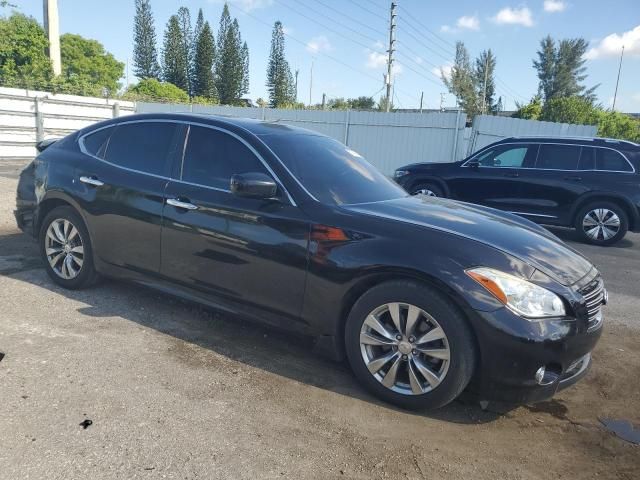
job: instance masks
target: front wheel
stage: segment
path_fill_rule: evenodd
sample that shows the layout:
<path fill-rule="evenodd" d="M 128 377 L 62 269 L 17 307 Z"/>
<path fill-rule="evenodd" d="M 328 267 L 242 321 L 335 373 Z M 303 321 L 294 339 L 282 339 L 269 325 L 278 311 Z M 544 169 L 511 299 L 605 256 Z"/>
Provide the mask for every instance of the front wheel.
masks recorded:
<path fill-rule="evenodd" d="M 351 366 L 358 380 L 375 395 L 390 403 L 409 409 L 426 409 L 444 406 L 456 398 L 468 384 L 474 371 L 476 354 L 472 334 L 466 320 L 452 301 L 435 290 L 411 281 L 395 281 L 378 285 L 367 292 L 356 302 L 349 315 L 346 326 L 345 337 L 347 355 Z"/>
<path fill-rule="evenodd" d="M 580 210 L 577 215 L 575 221 L 575 227 L 583 241 L 596 245 L 605 246 L 611 245 L 621 240 L 627 233 L 629 224 L 627 214 L 621 207 L 614 203 L 603 201 L 598 201 L 587 205 Z"/>
<path fill-rule="evenodd" d="M 410 193 L 412 196 L 423 195 L 421 196 L 439 197 L 443 197 L 445 196 L 444 192 L 441 187 L 435 184 L 431 183 L 423 183 L 415 186 L 411 189 Z"/>

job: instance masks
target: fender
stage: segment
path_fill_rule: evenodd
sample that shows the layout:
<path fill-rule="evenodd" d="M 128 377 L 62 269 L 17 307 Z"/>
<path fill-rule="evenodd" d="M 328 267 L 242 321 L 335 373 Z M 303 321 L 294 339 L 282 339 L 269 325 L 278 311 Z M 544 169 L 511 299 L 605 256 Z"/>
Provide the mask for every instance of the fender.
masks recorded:
<path fill-rule="evenodd" d="M 47 190 L 42 198 L 38 202 L 37 206 L 34 213 L 34 236 L 37 238 L 39 234 L 41 218 L 40 217 L 40 208 L 42 204 L 50 200 L 59 200 L 71 205 L 82 218 L 83 221 L 89 232 L 90 240 L 91 242 L 91 233 L 84 211 L 73 197 L 61 189 L 53 189 L 51 190 Z M 36 224 L 38 228 L 35 228 Z"/>
<path fill-rule="evenodd" d="M 580 196 L 573 204 L 569 213 L 570 218 L 573 219 L 577 213 L 577 211 L 587 203 L 593 199 L 600 198 L 611 199 L 620 202 L 626 209 L 630 213 L 629 218 L 630 225 L 629 226 L 630 230 L 635 231 L 633 230 L 640 227 L 640 215 L 638 210 L 628 198 L 618 193 L 602 192 L 594 191 L 596 192 L 588 192 Z"/>

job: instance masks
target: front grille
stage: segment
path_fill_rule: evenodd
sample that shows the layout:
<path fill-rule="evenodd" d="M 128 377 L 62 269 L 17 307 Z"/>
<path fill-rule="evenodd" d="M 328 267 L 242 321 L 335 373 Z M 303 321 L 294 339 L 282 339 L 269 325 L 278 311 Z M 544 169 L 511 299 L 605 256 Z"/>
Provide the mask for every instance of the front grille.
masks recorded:
<path fill-rule="evenodd" d="M 593 331 L 600 327 L 603 321 L 602 310 L 602 306 L 605 300 L 605 293 L 604 284 L 601 278 L 598 277 L 579 291 L 583 296 L 586 303 L 588 318 L 588 331 Z"/>

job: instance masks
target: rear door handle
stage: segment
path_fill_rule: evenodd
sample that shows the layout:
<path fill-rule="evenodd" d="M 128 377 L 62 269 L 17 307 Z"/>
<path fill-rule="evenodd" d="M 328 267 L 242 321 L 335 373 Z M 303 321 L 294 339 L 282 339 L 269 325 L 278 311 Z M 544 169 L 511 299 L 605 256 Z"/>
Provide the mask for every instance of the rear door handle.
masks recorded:
<path fill-rule="evenodd" d="M 567 176 L 569 177 L 564 177 L 564 180 L 568 180 L 578 182 L 582 180 L 582 177 L 576 176 Z"/>
<path fill-rule="evenodd" d="M 199 207 L 187 201 L 186 202 L 176 198 L 171 198 L 173 199 L 167 199 L 166 203 L 177 208 L 179 208 L 189 210 L 195 210 Z"/>
<path fill-rule="evenodd" d="M 82 176 L 79 178 L 80 182 L 97 187 L 100 187 L 104 185 L 104 182 L 103 182 L 99 180 L 95 177 L 86 176 Z"/>
<path fill-rule="evenodd" d="M 519 174 L 517 173 L 505 173 L 504 176 L 506 177 L 515 178 L 519 177 Z"/>

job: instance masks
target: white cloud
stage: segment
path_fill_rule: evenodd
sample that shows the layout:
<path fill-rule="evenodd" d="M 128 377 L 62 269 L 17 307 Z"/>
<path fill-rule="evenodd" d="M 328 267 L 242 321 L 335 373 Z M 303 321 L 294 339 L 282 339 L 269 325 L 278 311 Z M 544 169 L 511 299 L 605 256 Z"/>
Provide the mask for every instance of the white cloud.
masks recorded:
<path fill-rule="evenodd" d="M 440 31 L 445 33 L 449 33 L 453 31 L 453 29 L 448 25 L 443 25 L 440 27 Z"/>
<path fill-rule="evenodd" d="M 544 11 L 551 13 L 556 13 L 564 11 L 567 7 L 567 4 L 562 0 L 544 0 Z"/>
<path fill-rule="evenodd" d="M 283 25 L 283 32 L 285 35 L 289 35 L 293 34 L 294 31 L 293 28 L 289 27 Z"/>
<path fill-rule="evenodd" d="M 327 37 L 323 35 L 312 38 L 306 45 L 307 52 L 314 53 L 329 52 L 333 48 Z"/>
<path fill-rule="evenodd" d="M 367 50 L 367 56 L 366 67 L 372 69 L 384 69 L 386 73 L 387 61 L 388 57 L 386 53 L 382 53 L 380 52 Z M 403 70 L 402 65 L 396 61 L 392 66 L 392 75 L 396 75 L 400 74 Z"/>
<path fill-rule="evenodd" d="M 209 0 L 209 3 L 219 4 L 228 3 L 236 6 L 242 10 L 246 11 L 250 11 L 270 6 L 274 3 L 273 0 Z"/>
<path fill-rule="evenodd" d="M 480 29 L 480 23 L 476 14 L 472 16 L 463 16 L 459 18 L 456 23 L 457 27 L 461 29 L 478 30 Z"/>
<path fill-rule="evenodd" d="M 448 79 L 452 78 L 451 77 L 451 73 L 453 65 L 452 63 L 449 63 L 442 65 L 439 67 L 435 67 L 431 69 L 431 72 L 435 75 L 440 78 L 443 76 Z"/>
<path fill-rule="evenodd" d="M 533 20 L 531 10 L 526 7 L 515 8 L 507 7 L 500 10 L 492 19 L 496 24 L 504 24 L 521 25 L 527 27 L 533 26 Z"/>
<path fill-rule="evenodd" d="M 589 50 L 585 56 L 588 59 L 594 59 L 606 57 L 616 57 L 620 55 L 622 47 L 625 46 L 625 56 L 630 55 L 640 55 L 640 24 L 632 30 L 625 32 L 620 35 L 616 33 L 611 34 L 604 38 L 594 47 Z"/>
<path fill-rule="evenodd" d="M 424 59 L 422 57 L 418 56 L 417 55 L 414 59 L 414 60 L 418 65 L 422 65 L 424 63 Z"/>

